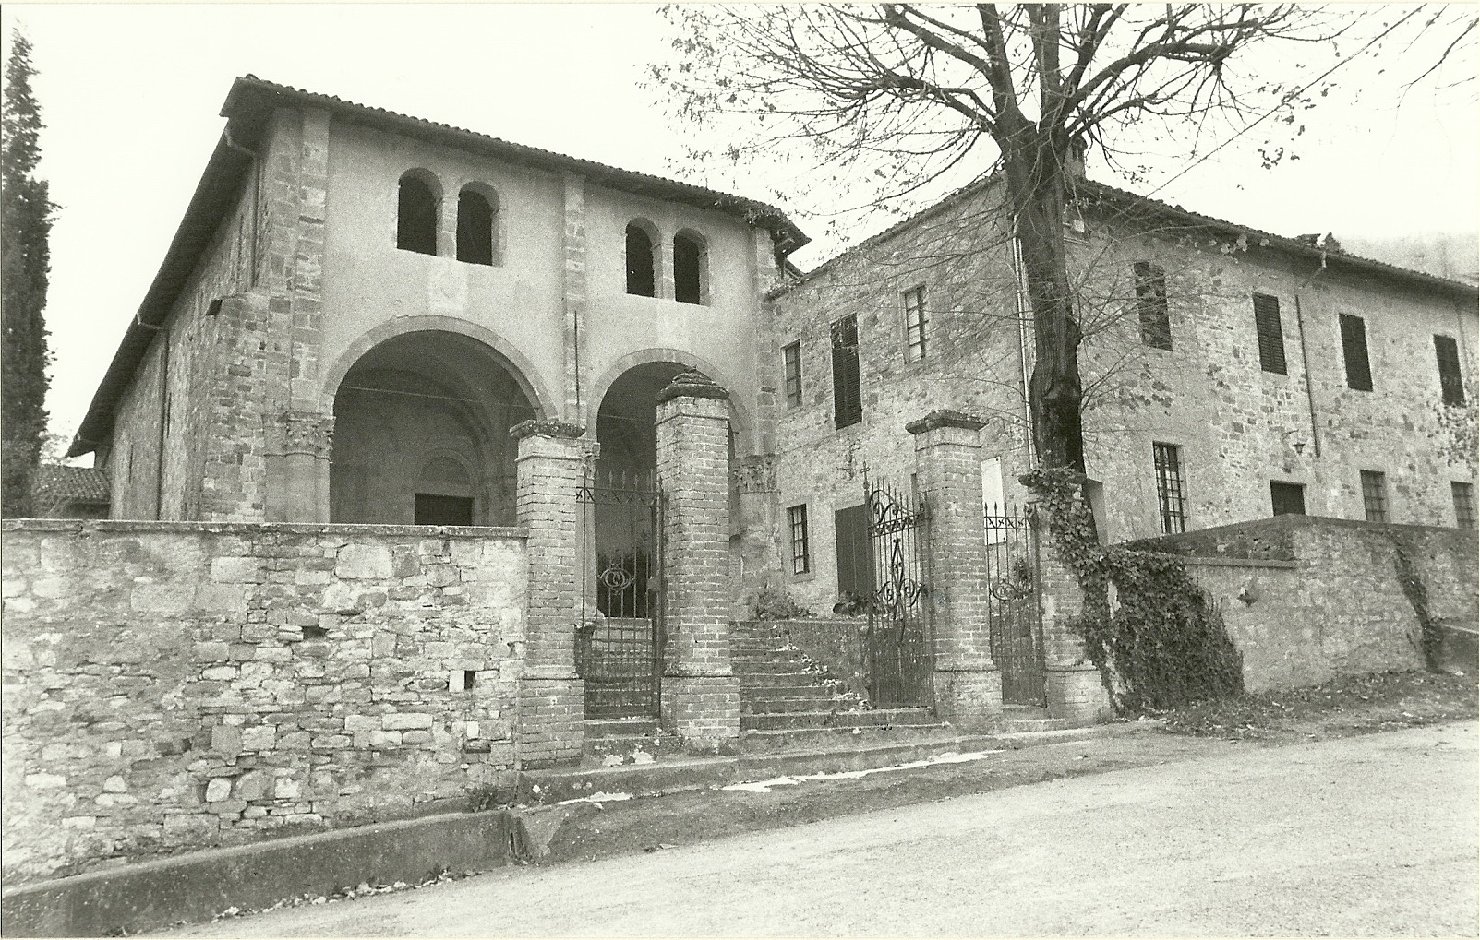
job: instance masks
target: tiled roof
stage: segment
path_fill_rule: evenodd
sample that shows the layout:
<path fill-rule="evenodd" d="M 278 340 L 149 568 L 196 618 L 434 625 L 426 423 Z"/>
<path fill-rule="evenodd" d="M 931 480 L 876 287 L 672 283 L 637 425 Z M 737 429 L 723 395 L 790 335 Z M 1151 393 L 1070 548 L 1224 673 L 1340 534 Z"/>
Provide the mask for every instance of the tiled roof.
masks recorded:
<path fill-rule="evenodd" d="M 65 500 L 90 503 L 108 503 L 112 497 L 109 479 L 102 470 L 50 464 L 41 464 L 35 488 L 38 497 L 49 502 Z"/>

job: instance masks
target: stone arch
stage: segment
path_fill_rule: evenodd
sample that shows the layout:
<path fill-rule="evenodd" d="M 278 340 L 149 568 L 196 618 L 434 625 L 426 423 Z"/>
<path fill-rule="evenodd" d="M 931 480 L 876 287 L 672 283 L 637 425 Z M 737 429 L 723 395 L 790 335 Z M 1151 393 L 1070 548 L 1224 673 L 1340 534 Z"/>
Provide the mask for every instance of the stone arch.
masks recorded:
<path fill-rule="evenodd" d="M 418 167 L 406 171 L 398 178 L 397 187 L 396 244 L 397 248 L 427 255 L 438 255 L 438 237 L 443 189 L 437 176 L 427 169 Z"/>
<path fill-rule="evenodd" d="M 622 375 L 635 367 L 647 364 L 670 362 L 677 363 L 702 372 L 730 392 L 731 417 L 742 454 L 754 453 L 754 437 L 758 433 L 750 410 L 736 391 L 736 379 L 726 370 L 720 368 L 707 359 L 691 352 L 670 348 L 654 347 L 628 353 L 617 360 L 592 384 L 583 402 L 583 419 L 588 435 L 594 433 L 599 408 L 612 384 Z"/>
<path fill-rule="evenodd" d="M 711 305 L 711 285 L 709 267 L 709 241 L 699 232 L 691 228 L 684 228 L 676 232 L 672 240 L 672 263 L 674 290 L 674 298 L 677 302 L 704 305 Z"/>
<path fill-rule="evenodd" d="M 541 419 L 558 417 L 560 412 L 556 400 L 540 378 L 532 362 L 504 339 L 481 325 L 459 318 L 433 314 L 395 317 L 367 331 L 351 342 L 325 373 L 322 391 L 325 400 L 332 402 L 345 376 L 353 365 L 373 348 L 388 340 L 407 333 L 439 331 L 458 334 L 481 343 L 495 360 L 506 369 L 527 397 L 535 406 Z"/>
<path fill-rule="evenodd" d="M 626 273 L 626 293 L 635 296 L 662 297 L 664 293 L 665 273 L 663 240 L 657 226 L 646 218 L 635 218 L 628 222 L 624 230 L 624 269 Z"/>
<path fill-rule="evenodd" d="M 458 193 L 456 229 L 456 257 L 460 261 L 491 266 L 502 266 L 504 249 L 503 222 L 499 194 L 491 184 L 475 181 L 463 184 Z"/>

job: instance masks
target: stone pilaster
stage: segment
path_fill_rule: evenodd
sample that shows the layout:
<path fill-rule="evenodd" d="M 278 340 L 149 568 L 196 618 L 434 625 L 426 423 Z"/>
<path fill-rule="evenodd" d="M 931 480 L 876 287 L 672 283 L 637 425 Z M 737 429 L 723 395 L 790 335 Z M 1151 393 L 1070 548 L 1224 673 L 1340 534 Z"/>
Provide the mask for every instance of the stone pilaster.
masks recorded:
<path fill-rule="evenodd" d="M 566 420 L 577 421 L 583 412 L 580 341 L 583 334 L 587 301 L 585 178 L 575 174 L 566 174 L 564 178 L 563 276 L 565 360 L 564 377 L 564 415 Z"/>
<path fill-rule="evenodd" d="M 329 521 L 329 479 L 333 417 L 314 411 L 291 410 L 264 419 L 265 466 L 268 479 L 274 484 L 265 491 L 265 513 L 268 521 L 300 523 L 325 523 Z"/>
<path fill-rule="evenodd" d="M 739 743 L 739 683 L 731 671 L 729 629 L 731 603 L 729 545 L 728 392 L 697 372 L 685 372 L 659 393 L 657 411 L 657 472 L 664 496 L 663 529 L 665 664 L 660 703 L 663 726 L 679 735 L 690 750 L 731 753 Z"/>
<path fill-rule="evenodd" d="M 981 500 L 979 432 L 986 422 L 978 418 L 955 412 L 936 411 L 906 426 L 915 438 L 917 483 L 927 499 L 930 516 L 929 545 L 930 581 L 926 595 L 931 606 L 933 637 L 933 682 L 937 713 L 962 729 L 983 729 L 1000 718 L 1002 711 L 1001 678 L 991 656 L 986 561 Z"/>
<path fill-rule="evenodd" d="M 516 461 L 516 516 L 519 525 L 527 530 L 528 592 L 526 610 L 524 669 L 520 683 L 516 754 L 522 767 L 536 767 L 580 760 L 584 734 L 584 683 L 576 674 L 574 654 L 575 629 L 580 615 L 582 576 L 578 564 L 580 540 L 585 532 L 576 494 L 584 473 L 582 429 L 556 421 L 525 421 L 510 429 L 519 446 Z"/>

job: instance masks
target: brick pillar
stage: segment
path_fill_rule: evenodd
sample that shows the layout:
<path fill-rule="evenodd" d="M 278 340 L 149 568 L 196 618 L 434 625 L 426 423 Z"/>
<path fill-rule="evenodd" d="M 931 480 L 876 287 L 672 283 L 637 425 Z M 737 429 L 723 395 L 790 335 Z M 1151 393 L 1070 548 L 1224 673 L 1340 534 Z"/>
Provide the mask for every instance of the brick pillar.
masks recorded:
<path fill-rule="evenodd" d="M 1051 717 L 1082 723 L 1110 720 L 1113 711 L 1098 669 L 1089 659 L 1082 639 L 1072 628 L 1072 622 L 1083 610 L 1084 596 L 1073 570 L 1062 560 L 1045 523 L 1038 527 L 1042 613 L 1045 671 L 1045 692 Z"/>
<path fill-rule="evenodd" d="M 576 673 L 574 651 L 575 630 L 580 614 L 582 579 L 579 563 L 583 523 L 576 492 L 582 480 L 584 447 L 581 428 L 555 421 L 524 421 L 510 430 L 518 445 L 516 464 L 516 513 L 518 524 L 527 530 L 528 587 L 526 607 L 524 666 L 519 689 L 516 755 L 522 767 L 536 767 L 580 760 L 583 748 L 584 724 L 584 683 Z"/>
<path fill-rule="evenodd" d="M 983 509 L 981 504 L 979 431 L 986 422 L 958 412 L 936 411 L 906 426 L 915 439 L 917 483 L 928 500 L 930 578 L 926 595 L 931 606 L 934 662 L 933 684 L 937 713 L 957 726 L 975 731 L 996 723 L 1002 713 L 1001 678 L 991 656 Z"/>
<path fill-rule="evenodd" d="M 657 411 L 657 472 L 664 495 L 663 538 L 665 665 L 660 704 L 663 727 L 678 734 L 689 750 L 725 753 L 737 750 L 739 731 L 739 684 L 731 670 L 729 635 L 730 592 L 728 434 L 727 392 L 699 373 L 686 371 L 659 393 Z"/>

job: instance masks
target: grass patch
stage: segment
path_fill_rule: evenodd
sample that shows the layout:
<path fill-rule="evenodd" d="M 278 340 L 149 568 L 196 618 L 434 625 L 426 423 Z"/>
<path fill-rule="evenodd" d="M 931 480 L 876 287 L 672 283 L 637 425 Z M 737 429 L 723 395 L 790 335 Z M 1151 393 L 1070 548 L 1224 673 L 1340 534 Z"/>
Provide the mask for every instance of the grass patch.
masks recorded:
<path fill-rule="evenodd" d="M 1340 677 L 1319 685 L 1237 696 L 1202 702 L 1151 714 L 1166 720 L 1165 731 L 1177 734 L 1243 740 L 1325 739 L 1428 725 L 1451 720 L 1475 719 L 1480 713 L 1480 696 L 1475 675 L 1422 672 L 1387 672 Z"/>

